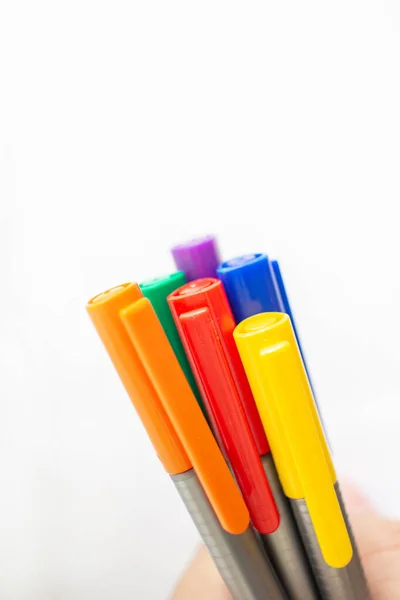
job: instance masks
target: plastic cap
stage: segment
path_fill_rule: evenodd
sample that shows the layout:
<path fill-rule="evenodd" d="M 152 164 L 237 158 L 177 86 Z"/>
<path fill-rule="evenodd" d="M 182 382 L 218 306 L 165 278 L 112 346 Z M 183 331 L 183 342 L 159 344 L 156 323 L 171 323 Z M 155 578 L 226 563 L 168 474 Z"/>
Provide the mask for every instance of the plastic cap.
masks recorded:
<path fill-rule="evenodd" d="M 217 267 L 220 262 L 219 252 L 215 236 L 206 236 L 206 237 L 190 241 L 176 246 L 171 250 L 177 269 L 184 272 L 188 282 L 189 281 L 205 277 L 215 277 Z"/>
<path fill-rule="evenodd" d="M 256 446 L 240 401 L 238 393 L 218 337 L 209 308 L 205 307 L 180 315 L 181 329 L 205 403 L 211 422 L 216 424 L 214 432 L 231 466 L 250 513 L 251 520 L 258 531 L 263 534 L 273 533 L 279 527 L 279 515 Z"/>
<path fill-rule="evenodd" d="M 249 514 L 239 490 L 207 423 L 198 405 L 187 381 L 149 300 L 144 298 L 127 307 L 121 314 L 122 321 L 147 375 L 152 382 L 167 414 L 180 439 L 207 496 L 224 529 L 233 534 L 239 534 L 247 529 L 249 522 Z"/>
<path fill-rule="evenodd" d="M 168 473 L 173 474 L 181 473 L 191 469 L 192 465 L 180 441 L 138 356 L 120 319 L 120 311 L 140 299 L 142 295 L 138 286 L 132 282 L 108 290 L 90 300 L 86 307 L 89 315 L 144 426 L 160 460 Z"/>
<path fill-rule="evenodd" d="M 288 296 L 285 288 L 281 271 L 279 263 L 277 260 L 272 260 L 271 264 L 275 277 L 276 282 L 281 298 L 284 312 L 289 315 L 292 321 L 292 325 L 294 325 L 293 316 Z"/>
<path fill-rule="evenodd" d="M 283 311 L 283 305 L 273 270 L 268 257 L 264 254 L 252 254 L 235 258 L 222 263 L 217 270 L 217 275 L 223 283 L 237 324 L 249 316 L 263 312 L 278 312 Z"/>
<path fill-rule="evenodd" d="M 269 446 L 245 372 L 233 338 L 233 333 L 235 322 L 221 281 L 214 278 L 204 278 L 188 283 L 168 296 L 168 303 L 190 361 L 190 353 L 185 344 L 180 318 L 184 314 L 193 310 L 204 308 L 208 308 L 223 351 L 239 394 L 240 399 L 256 444 L 259 454 L 263 455 L 269 452 Z"/>
<path fill-rule="evenodd" d="M 236 327 L 234 335 L 270 444 L 275 463 L 284 491 L 290 498 L 305 499 L 324 559 L 331 567 L 340 568 L 346 566 L 352 558 L 352 546 L 335 490 L 336 476 L 295 337 L 289 316 L 281 313 L 265 313 L 248 318 Z"/>

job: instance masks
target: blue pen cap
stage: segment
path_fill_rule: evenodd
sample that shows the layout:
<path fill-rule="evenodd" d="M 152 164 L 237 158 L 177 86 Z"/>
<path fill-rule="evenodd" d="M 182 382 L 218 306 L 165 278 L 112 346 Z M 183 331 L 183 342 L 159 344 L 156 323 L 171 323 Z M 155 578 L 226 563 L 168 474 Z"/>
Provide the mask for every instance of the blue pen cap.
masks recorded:
<path fill-rule="evenodd" d="M 271 260 L 271 264 L 275 277 L 282 301 L 284 312 L 288 314 L 292 321 L 293 325 L 294 325 L 292 312 L 289 300 L 284 284 L 282 275 L 279 264 L 277 260 Z"/>
<path fill-rule="evenodd" d="M 290 317 L 294 331 L 299 347 L 302 356 L 304 361 L 304 358 L 297 330 L 288 296 L 285 287 L 282 275 L 279 264 L 277 260 L 272 260 L 271 264 L 275 277 L 276 283 L 279 290 L 282 301 L 283 309 Z"/>
<path fill-rule="evenodd" d="M 217 275 L 222 281 L 236 321 L 238 323 L 250 316 L 263 312 L 284 312 L 283 303 L 272 267 L 267 255 L 258 253 L 239 257 L 223 262 L 217 269 Z"/>

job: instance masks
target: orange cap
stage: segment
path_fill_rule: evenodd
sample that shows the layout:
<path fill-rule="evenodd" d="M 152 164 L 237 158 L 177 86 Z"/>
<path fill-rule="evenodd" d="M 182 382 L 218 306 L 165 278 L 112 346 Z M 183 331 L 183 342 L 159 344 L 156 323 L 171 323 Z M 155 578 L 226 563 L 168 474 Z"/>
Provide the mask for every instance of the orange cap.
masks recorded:
<path fill-rule="evenodd" d="M 119 375 L 144 426 L 162 464 L 168 473 L 175 474 L 185 472 L 193 467 L 181 443 L 139 358 L 120 319 L 120 311 L 139 299 L 143 297 L 138 285 L 133 283 L 128 283 L 108 290 L 90 300 L 86 307 L 89 315 Z"/>
<path fill-rule="evenodd" d="M 249 525 L 249 514 L 240 492 L 195 398 L 149 300 L 143 297 L 121 312 L 121 318 L 143 366 L 152 382 L 169 417 L 178 434 L 198 476 L 203 488 L 223 527 L 232 534 L 242 533 Z"/>

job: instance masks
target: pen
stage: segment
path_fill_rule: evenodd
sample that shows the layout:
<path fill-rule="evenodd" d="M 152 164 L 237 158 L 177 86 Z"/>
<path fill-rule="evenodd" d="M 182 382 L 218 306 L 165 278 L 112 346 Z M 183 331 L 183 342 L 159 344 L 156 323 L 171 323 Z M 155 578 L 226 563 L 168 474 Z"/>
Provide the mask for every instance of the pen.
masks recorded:
<path fill-rule="evenodd" d="M 334 468 L 296 340 L 289 316 L 282 313 L 263 313 L 246 319 L 236 327 L 234 335 L 270 444 L 275 463 L 285 494 L 290 500 L 323 600 L 368 600 L 370 595 L 341 495 Z"/>
<path fill-rule="evenodd" d="M 177 269 L 184 272 L 187 280 L 189 281 L 204 277 L 215 277 L 217 267 L 220 262 L 219 250 L 215 236 L 211 236 L 195 239 L 185 243 L 177 245 L 171 250 Z"/>
<path fill-rule="evenodd" d="M 278 262 L 269 260 L 268 255 L 258 253 L 238 257 L 222 263 L 217 270 L 217 276 L 222 280 L 237 323 L 253 315 L 264 312 L 284 312 L 290 315 L 296 337 L 313 392 L 314 397 L 317 402 L 316 397 L 299 339 Z"/>
<path fill-rule="evenodd" d="M 312 389 L 315 397 L 315 392 L 313 384 L 311 380 L 310 376 L 305 359 L 301 344 L 293 314 L 287 293 L 284 283 L 280 266 L 277 260 L 272 260 L 271 265 L 273 272 L 275 276 L 275 280 L 280 294 L 283 306 L 283 312 L 289 315 L 297 342 Z"/>
<path fill-rule="evenodd" d="M 248 317 L 261 312 L 284 312 L 284 306 L 272 266 L 268 258 L 265 254 L 258 253 L 241 256 L 221 263 L 217 269 L 217 275 L 222 281 L 237 324 Z"/>
<path fill-rule="evenodd" d="M 293 329 L 301 352 L 303 356 L 295 322 L 293 314 L 287 293 L 284 283 L 282 274 L 278 260 L 272 260 L 271 263 L 272 269 L 274 273 L 277 286 L 279 290 L 283 306 L 284 312 L 289 315 L 291 320 Z"/>
<path fill-rule="evenodd" d="M 144 299 L 137 284 L 128 283 L 109 290 L 93 298 L 87 305 L 87 311 L 131 399 L 164 468 L 170 475 L 234 600 L 284 600 L 285 598 L 275 574 L 249 523 L 249 515 L 239 491 L 199 408 L 171 347 L 148 299 Z M 168 413 L 169 402 L 176 407 Z"/>
<path fill-rule="evenodd" d="M 270 449 L 260 417 L 233 337 L 233 332 L 235 325 L 226 295 L 221 282 L 214 278 L 203 278 L 191 282 L 169 295 L 168 302 L 177 327 L 179 327 L 178 317 L 185 312 L 208 306 L 210 310 L 223 349 L 245 413 L 257 447 L 259 454 L 264 455 L 268 453 Z"/>
<path fill-rule="evenodd" d="M 221 282 L 214 279 L 202 279 L 185 285 L 171 294 L 168 300 L 196 379 L 217 440 L 231 467 L 250 513 L 251 520 L 259 532 L 290 600 L 314 600 L 318 598 L 308 561 L 287 501 L 282 492 L 269 452 L 261 459 L 252 434 L 221 341 L 230 335 L 232 343 L 235 324 Z M 274 495 L 271 491 L 268 476 L 274 483 Z M 279 512 L 273 495 L 279 500 Z M 247 406 L 250 400 L 254 401 L 251 397 L 247 399 Z"/>
<path fill-rule="evenodd" d="M 167 300 L 167 296 L 175 290 L 186 283 L 186 278 L 182 270 L 169 275 L 141 283 L 139 286 L 144 296 L 149 299 L 164 330 L 181 367 L 198 402 L 204 414 L 204 408 L 200 394 L 196 384 L 195 379 L 177 330 Z"/>

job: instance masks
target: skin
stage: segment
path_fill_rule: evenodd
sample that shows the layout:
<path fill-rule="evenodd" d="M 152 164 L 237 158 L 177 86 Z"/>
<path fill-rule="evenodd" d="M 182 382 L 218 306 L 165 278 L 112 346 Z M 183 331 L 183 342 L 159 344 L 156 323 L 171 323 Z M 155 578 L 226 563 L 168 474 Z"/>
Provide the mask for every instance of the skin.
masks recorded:
<path fill-rule="evenodd" d="M 400 600 L 400 521 L 389 520 L 381 516 L 358 489 L 347 484 L 341 486 L 344 496 L 361 557 L 369 583 L 373 600 Z M 171 600 L 230 600 L 230 596 L 220 576 L 204 548 L 201 547 L 174 590 Z"/>

